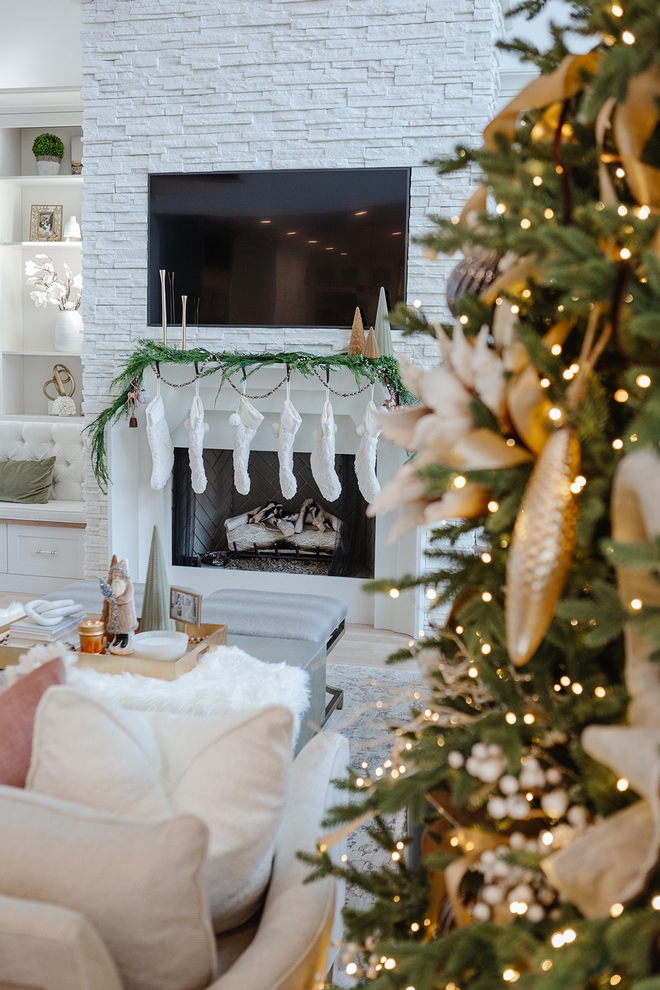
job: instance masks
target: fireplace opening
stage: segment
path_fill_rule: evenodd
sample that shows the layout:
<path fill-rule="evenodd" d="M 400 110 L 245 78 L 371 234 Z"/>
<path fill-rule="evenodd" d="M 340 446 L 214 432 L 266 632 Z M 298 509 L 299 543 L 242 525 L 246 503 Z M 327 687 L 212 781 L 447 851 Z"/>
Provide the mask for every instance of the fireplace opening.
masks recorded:
<path fill-rule="evenodd" d="M 374 574 L 375 521 L 366 517 L 366 503 L 359 491 L 354 468 L 355 455 L 341 454 L 336 456 L 335 466 L 343 491 L 335 502 L 329 503 L 320 496 L 311 472 L 309 453 L 294 453 L 294 470 L 299 489 L 293 499 L 284 500 L 280 491 L 278 454 L 273 451 L 251 451 L 249 465 L 251 487 L 249 495 L 242 495 L 234 488 L 232 451 L 228 450 L 204 450 L 204 465 L 208 484 L 204 494 L 196 495 L 192 488 L 187 448 L 175 448 L 173 479 L 172 545 L 173 564 L 179 566 L 209 566 L 237 569 L 362 578 L 371 578 Z"/>

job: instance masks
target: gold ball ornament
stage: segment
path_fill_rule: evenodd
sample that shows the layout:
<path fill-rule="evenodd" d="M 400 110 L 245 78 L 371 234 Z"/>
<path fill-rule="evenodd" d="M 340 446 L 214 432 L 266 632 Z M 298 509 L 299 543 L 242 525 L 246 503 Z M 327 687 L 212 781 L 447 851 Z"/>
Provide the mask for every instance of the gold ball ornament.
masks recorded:
<path fill-rule="evenodd" d="M 571 489 L 580 467 L 580 446 L 575 430 L 569 425 L 558 429 L 546 443 L 534 467 L 517 516 L 507 562 L 506 581 L 506 634 L 508 651 L 514 666 L 522 666 L 532 657 L 546 634 L 565 584 L 575 545 L 578 510 L 576 495 Z"/>

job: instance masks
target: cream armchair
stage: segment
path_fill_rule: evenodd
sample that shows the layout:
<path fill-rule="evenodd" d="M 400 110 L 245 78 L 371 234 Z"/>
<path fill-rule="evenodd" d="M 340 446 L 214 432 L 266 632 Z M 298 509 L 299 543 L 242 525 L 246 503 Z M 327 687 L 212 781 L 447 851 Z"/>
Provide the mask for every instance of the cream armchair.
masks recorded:
<path fill-rule="evenodd" d="M 207 990 L 314 990 L 322 984 L 336 953 L 329 944 L 340 935 L 343 892 L 331 878 L 306 885 L 302 884 L 309 869 L 296 858 L 297 851 L 314 851 L 321 831 L 319 824 L 330 806 L 341 802 L 331 781 L 342 775 L 349 758 L 347 741 L 339 735 L 321 733 L 308 743 L 295 760 L 291 789 L 285 814 L 276 842 L 272 876 L 265 901 L 259 916 L 218 938 L 218 977 Z M 0 990 L 125 990 L 108 951 L 92 924 L 78 912 L 53 904 L 0 896 Z M 340 856 L 343 850 L 338 845 L 333 852 Z"/>

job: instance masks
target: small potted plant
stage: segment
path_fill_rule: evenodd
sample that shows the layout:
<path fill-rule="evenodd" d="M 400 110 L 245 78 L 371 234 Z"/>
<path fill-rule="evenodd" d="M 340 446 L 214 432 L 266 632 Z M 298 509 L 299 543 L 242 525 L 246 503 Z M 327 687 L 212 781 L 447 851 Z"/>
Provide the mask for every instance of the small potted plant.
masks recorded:
<path fill-rule="evenodd" d="M 61 139 L 55 135 L 48 133 L 42 133 L 35 138 L 32 147 L 32 151 L 36 158 L 37 172 L 38 175 L 55 175 L 59 174 L 61 161 L 64 154 L 64 145 Z"/>

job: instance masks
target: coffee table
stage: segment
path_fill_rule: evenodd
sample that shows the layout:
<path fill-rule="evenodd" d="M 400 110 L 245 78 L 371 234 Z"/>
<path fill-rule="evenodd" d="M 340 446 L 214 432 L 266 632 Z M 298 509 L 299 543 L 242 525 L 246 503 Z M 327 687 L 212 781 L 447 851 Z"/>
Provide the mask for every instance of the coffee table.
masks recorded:
<path fill-rule="evenodd" d="M 324 723 L 326 719 L 326 705 L 325 701 L 326 689 L 326 643 L 316 643 L 311 641 L 228 634 L 228 646 L 236 646 L 252 656 L 266 663 L 285 663 L 304 670 L 308 673 L 310 681 L 310 704 L 303 718 L 296 749 L 296 753 L 309 741 Z"/>

